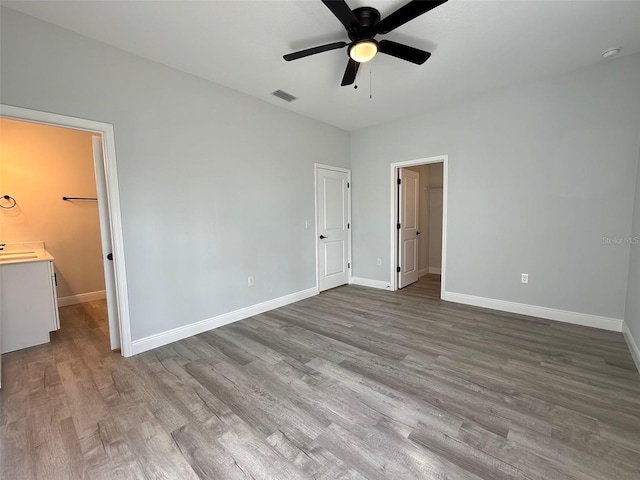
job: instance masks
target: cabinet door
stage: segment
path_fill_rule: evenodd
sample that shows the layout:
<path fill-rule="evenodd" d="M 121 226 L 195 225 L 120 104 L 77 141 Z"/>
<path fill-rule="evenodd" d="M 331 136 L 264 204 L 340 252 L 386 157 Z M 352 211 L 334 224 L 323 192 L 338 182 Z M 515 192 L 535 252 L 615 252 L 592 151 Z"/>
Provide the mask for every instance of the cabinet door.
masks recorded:
<path fill-rule="evenodd" d="M 53 323 L 52 310 L 50 263 L 45 261 L 1 265 L 0 270 L 2 290 L 0 294 L 1 342 L 1 352 L 5 353 L 49 342 L 49 332 Z"/>

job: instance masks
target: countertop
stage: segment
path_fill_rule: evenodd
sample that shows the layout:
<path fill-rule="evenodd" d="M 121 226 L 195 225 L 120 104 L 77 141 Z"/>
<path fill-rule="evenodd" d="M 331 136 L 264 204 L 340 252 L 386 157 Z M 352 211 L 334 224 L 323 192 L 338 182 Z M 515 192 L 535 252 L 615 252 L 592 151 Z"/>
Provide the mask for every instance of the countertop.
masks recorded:
<path fill-rule="evenodd" d="M 0 266 L 10 264 L 49 261 L 53 261 L 54 257 L 46 250 L 42 241 L 37 241 L 35 242 L 26 242 L 6 243 L 0 251 Z"/>

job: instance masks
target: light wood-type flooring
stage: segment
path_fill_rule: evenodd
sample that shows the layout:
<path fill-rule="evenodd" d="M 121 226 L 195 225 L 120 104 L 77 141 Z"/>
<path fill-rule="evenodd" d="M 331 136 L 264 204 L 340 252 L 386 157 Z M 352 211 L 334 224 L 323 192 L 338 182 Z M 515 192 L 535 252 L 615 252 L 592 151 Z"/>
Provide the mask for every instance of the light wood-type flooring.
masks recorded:
<path fill-rule="evenodd" d="M 62 327 L 49 344 L 2 356 L 3 388 L 0 394 L 0 477 L 4 480 L 41 479 L 342 479 L 507 479 L 572 480 L 640 479 L 640 379 L 621 334 L 448 303 L 438 299 L 438 277 L 429 276 L 397 293 L 349 285 L 128 359 L 109 351 L 104 302 L 95 302 L 61 308 Z"/>

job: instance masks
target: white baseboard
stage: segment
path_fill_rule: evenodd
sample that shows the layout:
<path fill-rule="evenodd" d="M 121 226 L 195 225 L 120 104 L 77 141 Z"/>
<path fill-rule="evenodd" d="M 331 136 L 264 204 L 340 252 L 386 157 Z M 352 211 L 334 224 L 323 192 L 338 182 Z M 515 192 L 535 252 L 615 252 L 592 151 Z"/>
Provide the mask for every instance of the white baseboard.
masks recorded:
<path fill-rule="evenodd" d="M 640 374 L 640 349 L 638 345 L 633 337 L 627 324 L 624 321 L 622 327 L 622 332 L 624 336 L 628 346 L 630 350 L 631 355 L 637 368 Z"/>
<path fill-rule="evenodd" d="M 444 300 L 458 303 L 525 315 L 568 323 L 614 331 L 618 332 L 622 331 L 623 320 L 619 319 L 561 310 L 538 306 L 469 295 L 444 291 L 442 298 Z"/>
<path fill-rule="evenodd" d="M 59 307 L 67 306 L 92 301 L 106 299 L 106 293 L 105 289 L 100 291 L 90 292 L 74 295 L 63 297 L 59 297 L 57 300 Z"/>
<path fill-rule="evenodd" d="M 300 301 L 318 294 L 319 292 L 317 286 L 309 289 L 297 292 L 240 309 L 163 332 L 140 339 L 132 341 L 132 355 L 134 355 L 207 331 L 262 313 L 296 302 Z"/>
<path fill-rule="evenodd" d="M 418 272 L 418 277 L 420 278 L 428 274 L 434 274 L 441 275 L 441 268 L 435 267 L 429 267 L 421 269 Z"/>
<path fill-rule="evenodd" d="M 382 289 L 387 290 L 391 290 L 390 282 L 369 279 L 361 277 L 351 277 L 350 284 L 352 284 L 374 288 Z"/>

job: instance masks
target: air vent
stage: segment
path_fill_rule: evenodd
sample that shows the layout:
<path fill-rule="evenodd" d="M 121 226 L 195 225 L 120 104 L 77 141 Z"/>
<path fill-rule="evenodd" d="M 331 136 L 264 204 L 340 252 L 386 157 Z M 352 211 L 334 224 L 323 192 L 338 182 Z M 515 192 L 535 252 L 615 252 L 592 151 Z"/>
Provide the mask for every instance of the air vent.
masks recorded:
<path fill-rule="evenodd" d="M 291 102 L 297 99 L 298 98 L 284 91 L 280 90 L 275 91 L 271 94 L 285 101 L 290 102 Z"/>

